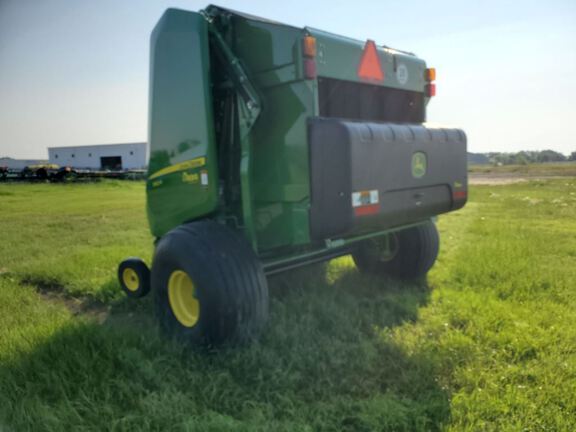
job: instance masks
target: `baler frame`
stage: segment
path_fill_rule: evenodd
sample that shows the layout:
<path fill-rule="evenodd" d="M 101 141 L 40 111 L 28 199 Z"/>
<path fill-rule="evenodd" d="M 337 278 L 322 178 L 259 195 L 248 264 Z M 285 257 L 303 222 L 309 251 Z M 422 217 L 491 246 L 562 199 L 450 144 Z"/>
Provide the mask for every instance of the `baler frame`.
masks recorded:
<path fill-rule="evenodd" d="M 240 147 L 241 151 L 240 170 L 240 179 L 241 185 L 243 226 L 237 228 L 243 228 L 254 249 L 258 248 L 253 219 L 253 196 L 251 182 L 252 152 L 252 145 L 250 131 L 261 113 L 261 102 L 260 97 L 240 61 L 234 54 L 214 25 L 209 27 L 214 42 L 216 54 L 222 57 L 222 63 L 227 67 L 229 74 L 237 91 L 237 95 L 242 99 L 243 103 L 238 105 L 239 109 Z M 202 12 L 210 24 L 215 19 L 207 10 Z"/>

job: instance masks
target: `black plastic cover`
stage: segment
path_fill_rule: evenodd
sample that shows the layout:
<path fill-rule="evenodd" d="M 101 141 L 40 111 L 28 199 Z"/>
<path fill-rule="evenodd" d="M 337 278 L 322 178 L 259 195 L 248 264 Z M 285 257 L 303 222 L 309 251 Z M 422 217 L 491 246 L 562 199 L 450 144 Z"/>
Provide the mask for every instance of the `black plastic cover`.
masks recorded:
<path fill-rule="evenodd" d="M 393 227 L 415 222 L 463 207 L 467 198 L 467 162 L 466 135 L 459 129 L 438 128 L 422 125 L 356 122 L 330 118 L 315 118 L 310 120 L 309 132 L 311 193 L 310 224 L 311 236 L 317 240 Z"/>

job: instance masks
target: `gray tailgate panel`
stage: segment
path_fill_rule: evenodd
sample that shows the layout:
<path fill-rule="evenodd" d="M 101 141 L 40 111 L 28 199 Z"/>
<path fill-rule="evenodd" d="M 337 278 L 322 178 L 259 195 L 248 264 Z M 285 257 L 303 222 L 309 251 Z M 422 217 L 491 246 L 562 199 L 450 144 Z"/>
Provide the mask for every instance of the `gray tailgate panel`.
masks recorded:
<path fill-rule="evenodd" d="M 465 204 L 467 195 L 467 165 L 466 136 L 460 129 L 436 128 L 420 125 L 356 122 L 337 119 L 314 118 L 310 120 L 309 129 L 311 195 L 310 226 L 312 238 L 319 239 L 396 226 L 425 219 L 431 216 L 460 208 Z M 422 173 L 422 158 L 426 167 Z"/>

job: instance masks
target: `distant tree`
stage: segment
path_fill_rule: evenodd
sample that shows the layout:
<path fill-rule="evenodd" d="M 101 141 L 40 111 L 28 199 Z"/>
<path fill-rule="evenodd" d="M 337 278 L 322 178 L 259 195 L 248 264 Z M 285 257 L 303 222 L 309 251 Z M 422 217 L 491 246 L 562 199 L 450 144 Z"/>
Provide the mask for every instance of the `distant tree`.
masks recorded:
<path fill-rule="evenodd" d="M 514 163 L 518 165 L 526 165 L 530 163 L 530 159 L 526 152 L 520 152 L 515 155 L 515 161 Z"/>
<path fill-rule="evenodd" d="M 561 153 L 551 150 L 544 150 L 542 151 L 522 151 L 515 153 L 492 152 L 481 154 L 469 154 L 469 160 L 471 163 L 471 157 L 475 158 L 481 155 L 485 156 L 491 164 L 496 165 L 511 165 L 509 164 L 524 165 L 534 163 L 557 162 L 561 162 L 569 160 L 576 161 L 576 151 L 574 152 L 568 157 Z"/>
<path fill-rule="evenodd" d="M 534 151 L 524 151 L 526 152 L 522 152 L 525 156 L 528 161 L 528 163 L 536 163 L 537 161 L 538 156 L 538 152 Z"/>
<path fill-rule="evenodd" d="M 498 165 L 507 165 L 514 164 L 515 162 L 515 154 L 511 153 L 496 153 L 493 158 L 494 162 Z"/>
<path fill-rule="evenodd" d="M 488 164 L 491 162 L 486 154 L 478 153 L 468 153 L 468 163 L 471 164 Z"/>
<path fill-rule="evenodd" d="M 551 150 L 544 150 L 539 153 L 538 158 L 538 162 L 561 162 L 566 160 L 566 157 L 562 154 L 558 152 Z"/>

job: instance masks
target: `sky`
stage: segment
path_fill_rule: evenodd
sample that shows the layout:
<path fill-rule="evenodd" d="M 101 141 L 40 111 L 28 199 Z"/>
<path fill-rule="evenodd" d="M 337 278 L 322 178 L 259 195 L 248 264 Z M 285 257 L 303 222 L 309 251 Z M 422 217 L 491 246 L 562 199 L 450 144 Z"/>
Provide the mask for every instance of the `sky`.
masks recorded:
<path fill-rule="evenodd" d="M 384 1 L 358 0 L 351 2 L 299 0 L 284 1 L 244 0 L 221 0 L 218 5 L 302 27 L 306 25 L 363 40 L 370 38 L 381 44 L 413 52 L 437 69 L 437 95 L 428 106 L 428 121 L 463 128 L 468 136 L 469 150 L 475 152 L 553 149 L 568 154 L 576 149 L 576 0 L 523 1 L 487 0 Z M 47 158 L 47 147 L 145 141 L 147 133 L 149 34 L 164 10 L 173 7 L 198 11 L 208 3 L 190 0 L 0 0 L 0 155 L 18 158 Z"/>

